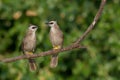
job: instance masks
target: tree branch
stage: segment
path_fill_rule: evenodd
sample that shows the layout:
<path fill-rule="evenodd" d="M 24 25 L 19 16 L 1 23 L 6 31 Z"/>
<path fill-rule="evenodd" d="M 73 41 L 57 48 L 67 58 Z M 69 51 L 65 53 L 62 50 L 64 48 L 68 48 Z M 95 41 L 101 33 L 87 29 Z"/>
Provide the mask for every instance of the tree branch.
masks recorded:
<path fill-rule="evenodd" d="M 29 55 L 30 56 L 22 55 L 17 57 L 11 58 L 7 58 L 0 61 L 4 62 L 11 62 L 23 59 L 34 58 L 39 57 L 46 56 L 54 54 L 61 52 L 62 52 L 74 49 L 81 48 L 86 48 L 86 47 L 78 45 L 71 45 L 65 48 L 60 49 L 62 50 L 51 50 L 43 52 L 37 54 Z"/>
<path fill-rule="evenodd" d="M 97 16 L 95 16 L 93 21 L 84 33 L 75 43 L 75 44 L 79 44 L 88 34 L 91 30 L 94 30 L 92 29 L 96 26 L 95 25 L 98 21 L 102 13 L 104 6 L 106 2 L 106 0 L 102 0 L 98 11 L 96 15 Z"/>
<path fill-rule="evenodd" d="M 68 51 L 79 48 L 86 48 L 83 46 L 79 45 L 79 44 L 88 34 L 95 26 L 95 25 L 98 21 L 98 19 L 99 19 L 101 14 L 102 14 L 103 9 L 106 2 L 106 0 L 102 0 L 101 3 L 100 7 L 92 23 L 91 24 L 82 36 L 77 40 L 76 41 L 76 42 L 65 48 L 63 48 L 60 50 L 51 50 L 43 52 L 36 54 L 31 55 L 29 56 L 23 55 L 11 58 L 7 58 L 0 61 L 3 62 L 11 62 L 23 59 L 34 58 L 45 56 L 51 55 L 54 54 L 61 52 Z"/>

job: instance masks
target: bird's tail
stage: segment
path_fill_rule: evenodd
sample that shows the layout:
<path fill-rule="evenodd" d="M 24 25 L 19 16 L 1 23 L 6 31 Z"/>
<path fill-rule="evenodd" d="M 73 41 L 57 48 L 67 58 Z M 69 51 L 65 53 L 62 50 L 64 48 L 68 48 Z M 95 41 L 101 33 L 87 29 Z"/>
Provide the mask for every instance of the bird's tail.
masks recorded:
<path fill-rule="evenodd" d="M 35 71 L 37 68 L 36 64 L 34 59 L 29 59 L 29 67 L 31 71 Z"/>
<path fill-rule="evenodd" d="M 51 60 L 50 65 L 51 68 L 55 68 L 57 66 L 58 62 L 58 54 L 55 54 L 51 56 Z"/>

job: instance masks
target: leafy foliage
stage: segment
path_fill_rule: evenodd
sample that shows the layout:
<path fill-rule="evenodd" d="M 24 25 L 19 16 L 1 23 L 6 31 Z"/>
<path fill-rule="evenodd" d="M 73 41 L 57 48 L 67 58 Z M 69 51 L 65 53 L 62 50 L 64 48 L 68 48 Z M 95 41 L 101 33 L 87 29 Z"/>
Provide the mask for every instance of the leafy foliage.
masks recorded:
<path fill-rule="evenodd" d="M 102 14 L 101 18 L 95 28 L 82 43 L 83 45 L 87 46 L 88 50 L 77 50 L 65 52 L 59 55 L 59 65 L 54 69 L 49 68 L 49 62 L 50 57 L 44 57 L 36 58 L 36 62 L 37 62 L 39 68 L 37 72 L 31 72 L 29 71 L 27 61 L 25 60 L 18 61 L 11 63 L 5 64 L 7 63 L 0 63 L 0 80 L 119 80 L 120 78 L 120 52 L 119 47 L 120 49 L 120 43 L 119 39 L 120 33 L 119 29 L 120 27 L 120 12 L 119 5 L 120 1 L 118 0 L 109 0 L 106 5 Z M 64 33 L 64 46 L 66 46 L 75 41 L 79 36 L 83 34 L 92 21 L 99 7 L 100 3 L 101 0 L 45 0 L 28 0 L 30 1 L 24 0 L 0 0 L 0 43 L 1 41 L 0 50 L 0 59 L 3 59 L 9 57 L 18 56 L 22 54 L 23 53 L 19 50 L 22 39 L 29 24 L 35 24 L 40 27 L 39 28 L 37 32 L 37 46 L 36 53 L 52 49 L 52 46 L 48 38 L 49 30 L 48 26 L 47 28 L 44 22 L 51 20 L 56 20 L 60 26 L 60 27 Z"/>

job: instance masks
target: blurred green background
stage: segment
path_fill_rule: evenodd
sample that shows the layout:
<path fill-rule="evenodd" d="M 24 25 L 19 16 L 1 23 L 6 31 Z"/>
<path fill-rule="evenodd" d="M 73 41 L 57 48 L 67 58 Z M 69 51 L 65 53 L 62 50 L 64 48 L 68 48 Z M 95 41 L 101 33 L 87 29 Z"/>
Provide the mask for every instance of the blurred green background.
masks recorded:
<path fill-rule="evenodd" d="M 108 0 L 103 12 L 99 21 L 94 29 L 81 44 L 87 46 L 87 50 L 85 49 L 78 49 L 71 51 L 64 52 L 59 55 L 59 63 L 57 67 L 53 69 L 52 70 L 49 66 L 50 59 L 50 56 L 36 58 L 36 62 L 37 62 L 39 68 L 37 72 L 30 72 L 28 67 L 27 60 L 22 60 L 14 62 L 8 63 L 0 63 L 0 80 L 119 80 L 120 78 L 120 0 Z M 36 53 L 46 51 L 53 48 L 49 40 L 49 28 L 45 24 L 46 21 L 52 20 L 56 20 L 60 26 L 60 27 L 64 33 L 64 46 L 66 46 L 72 43 L 83 34 L 92 21 L 95 15 L 98 10 L 101 0 L 0 0 L 0 60 L 5 58 L 18 56 L 22 54 L 23 53 L 19 50 L 21 42 L 25 33 L 27 28 L 28 28 L 29 24 L 34 24 L 38 26 L 39 26 L 39 28 L 37 32 L 37 46 Z"/>

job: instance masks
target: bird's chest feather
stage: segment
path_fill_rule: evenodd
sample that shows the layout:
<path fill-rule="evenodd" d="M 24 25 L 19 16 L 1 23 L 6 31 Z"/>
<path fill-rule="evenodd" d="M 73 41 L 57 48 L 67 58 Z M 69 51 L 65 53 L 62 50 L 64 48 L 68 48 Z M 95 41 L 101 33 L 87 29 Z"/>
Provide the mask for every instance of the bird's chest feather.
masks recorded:
<path fill-rule="evenodd" d="M 31 37 L 30 35 L 28 40 L 30 40 L 27 42 L 31 42 L 34 43 L 36 39 L 36 37 L 34 33 L 32 35 L 31 33 Z"/>
<path fill-rule="evenodd" d="M 50 41 L 51 41 L 53 45 L 58 45 L 60 42 L 60 37 L 59 30 L 55 29 L 56 28 L 51 28 L 50 33 Z"/>
<path fill-rule="evenodd" d="M 27 36 L 24 44 L 24 48 L 27 50 L 31 50 L 30 51 L 34 49 L 35 47 L 36 42 L 35 44 L 36 40 L 35 34 L 30 34 L 32 35 Z"/>
<path fill-rule="evenodd" d="M 58 34 L 59 33 L 57 29 L 53 28 L 51 28 L 50 33 L 50 37 L 55 40 L 56 40 L 57 37 L 59 37 Z"/>

